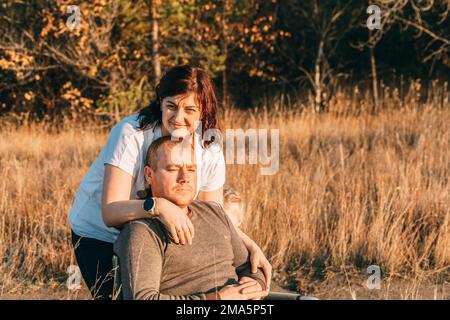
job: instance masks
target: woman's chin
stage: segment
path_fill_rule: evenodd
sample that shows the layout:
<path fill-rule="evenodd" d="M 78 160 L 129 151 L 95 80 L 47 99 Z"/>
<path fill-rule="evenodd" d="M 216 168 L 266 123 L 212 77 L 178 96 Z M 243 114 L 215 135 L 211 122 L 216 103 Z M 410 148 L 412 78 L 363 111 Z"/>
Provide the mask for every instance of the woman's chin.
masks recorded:
<path fill-rule="evenodd" d="M 188 131 L 188 127 L 178 127 L 172 129 L 174 130 L 170 131 L 171 136 L 174 137 L 182 138 L 188 136 L 189 136 L 193 133 L 189 130 Z"/>

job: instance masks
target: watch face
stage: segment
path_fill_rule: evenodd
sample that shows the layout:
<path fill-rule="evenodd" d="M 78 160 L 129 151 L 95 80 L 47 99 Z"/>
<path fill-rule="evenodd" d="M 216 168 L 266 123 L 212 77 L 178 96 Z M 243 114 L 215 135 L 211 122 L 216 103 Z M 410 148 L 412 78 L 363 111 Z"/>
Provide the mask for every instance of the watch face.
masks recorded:
<path fill-rule="evenodd" d="M 144 202 L 143 207 L 145 211 L 148 211 L 152 209 L 154 202 L 155 201 L 151 198 L 147 198 Z"/>

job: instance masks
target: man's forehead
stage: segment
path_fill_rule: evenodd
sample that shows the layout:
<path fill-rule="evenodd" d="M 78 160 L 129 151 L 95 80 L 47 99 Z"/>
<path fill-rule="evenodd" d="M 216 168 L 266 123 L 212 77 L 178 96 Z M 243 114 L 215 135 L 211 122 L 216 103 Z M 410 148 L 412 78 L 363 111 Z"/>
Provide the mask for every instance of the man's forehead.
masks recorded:
<path fill-rule="evenodd" d="M 195 151 L 190 144 L 178 143 L 174 145 L 167 144 L 163 144 L 159 150 L 161 157 L 159 157 L 160 161 L 164 161 L 165 166 L 166 165 L 172 164 L 177 165 L 184 165 L 182 164 L 191 165 L 195 165 L 196 163 Z"/>

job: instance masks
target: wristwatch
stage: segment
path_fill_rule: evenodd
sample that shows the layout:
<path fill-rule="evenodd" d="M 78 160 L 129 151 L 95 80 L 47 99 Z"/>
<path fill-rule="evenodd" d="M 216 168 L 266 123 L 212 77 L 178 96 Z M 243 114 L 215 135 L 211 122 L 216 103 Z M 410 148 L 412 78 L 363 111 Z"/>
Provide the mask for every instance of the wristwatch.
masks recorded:
<path fill-rule="evenodd" d="M 142 207 L 144 211 L 146 211 L 151 218 L 158 216 L 158 214 L 155 210 L 156 204 L 156 198 L 154 197 L 149 197 L 143 202 L 143 206 Z"/>

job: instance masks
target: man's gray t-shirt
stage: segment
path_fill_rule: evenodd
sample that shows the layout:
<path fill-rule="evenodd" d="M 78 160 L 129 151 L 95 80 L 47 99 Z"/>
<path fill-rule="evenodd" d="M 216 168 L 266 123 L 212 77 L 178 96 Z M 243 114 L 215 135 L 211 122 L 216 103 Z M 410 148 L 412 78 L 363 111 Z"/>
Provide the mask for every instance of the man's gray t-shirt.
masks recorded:
<path fill-rule="evenodd" d="M 219 205 L 214 202 L 204 201 L 194 201 L 188 206 L 192 213 L 191 220 L 195 229 L 195 234 L 192 245 L 179 245 L 172 242 L 167 233 L 163 224 L 157 219 L 144 219 L 133 221 L 125 225 L 114 245 L 114 249 L 120 260 L 123 293 L 124 299 L 154 299 L 163 300 L 206 299 L 205 293 L 217 291 L 226 285 L 237 283 L 241 277 L 246 276 L 256 279 L 265 290 L 265 280 L 262 271 L 252 274 L 248 251 L 227 215 Z"/>

